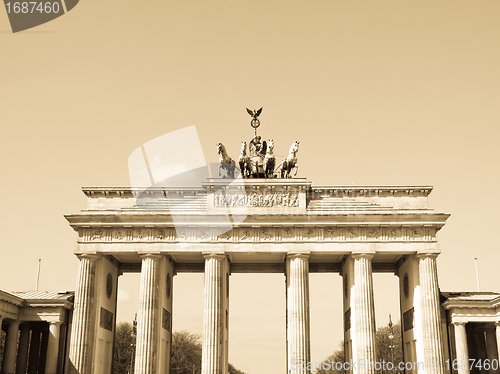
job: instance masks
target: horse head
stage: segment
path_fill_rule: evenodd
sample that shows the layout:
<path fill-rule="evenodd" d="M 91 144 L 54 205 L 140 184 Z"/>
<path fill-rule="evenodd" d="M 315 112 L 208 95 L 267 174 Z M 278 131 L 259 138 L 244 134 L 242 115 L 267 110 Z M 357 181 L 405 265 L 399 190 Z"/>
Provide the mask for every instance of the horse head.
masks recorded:
<path fill-rule="evenodd" d="M 217 153 L 220 154 L 224 154 L 226 153 L 224 145 L 221 143 L 217 143 Z"/>
<path fill-rule="evenodd" d="M 241 145 L 241 153 L 242 155 L 246 155 L 247 145 L 246 141 L 243 141 Z"/>
<path fill-rule="evenodd" d="M 294 155 L 297 151 L 298 153 L 299 144 L 298 140 L 297 142 L 296 140 L 291 146 L 289 150 L 289 154 L 293 153 Z"/>
<path fill-rule="evenodd" d="M 267 153 L 272 153 L 272 151 L 274 147 L 274 143 L 273 139 L 271 139 L 268 141 L 267 148 Z"/>

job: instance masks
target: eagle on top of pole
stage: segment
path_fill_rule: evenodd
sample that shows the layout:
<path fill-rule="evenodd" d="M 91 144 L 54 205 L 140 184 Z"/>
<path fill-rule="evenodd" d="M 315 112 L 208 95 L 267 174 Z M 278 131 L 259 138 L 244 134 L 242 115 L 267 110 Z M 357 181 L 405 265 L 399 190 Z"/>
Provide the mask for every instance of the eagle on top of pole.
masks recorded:
<path fill-rule="evenodd" d="M 251 110 L 247 108 L 246 109 L 249 115 L 252 116 L 251 125 L 254 129 L 255 131 L 255 135 L 257 134 L 256 132 L 258 127 L 260 126 L 260 122 L 258 118 L 259 115 L 261 114 L 263 107 L 259 108 L 261 109 L 255 110 Z"/>

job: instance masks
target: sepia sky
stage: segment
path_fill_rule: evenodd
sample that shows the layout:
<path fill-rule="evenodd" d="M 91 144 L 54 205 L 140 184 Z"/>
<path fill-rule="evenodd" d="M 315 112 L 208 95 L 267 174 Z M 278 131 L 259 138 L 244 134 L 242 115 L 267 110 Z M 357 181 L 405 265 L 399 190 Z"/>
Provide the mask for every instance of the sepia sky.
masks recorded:
<path fill-rule="evenodd" d="M 500 54 L 499 0 L 464 1 L 342 0 L 291 1 L 110 1 L 82 0 L 71 12 L 45 25 L 12 35 L 6 13 L 0 9 L 0 136 L 1 194 L 0 235 L 1 239 L 0 290 L 34 290 L 38 258 L 42 259 L 40 288 L 46 290 L 74 290 L 76 278 L 76 235 L 62 216 L 85 208 L 82 186 L 129 186 L 128 157 L 138 146 L 169 132 L 195 124 L 207 162 L 217 162 L 216 143 L 224 142 L 231 157 L 238 157 L 241 141 L 249 141 L 253 134 L 245 108 L 264 108 L 258 134 L 275 141 L 275 153 L 283 157 L 294 140 L 300 141 L 298 176 L 320 185 L 434 185 L 429 200 L 432 208 L 452 215 L 438 237 L 441 254 L 437 261 L 441 291 L 475 291 L 474 257 L 478 257 L 482 291 L 500 291 L 497 272 L 500 259 L 500 247 L 496 238 L 499 226 Z M 283 274 L 255 275 L 232 274 L 230 299 L 230 362 L 248 374 L 271 374 L 285 369 L 285 302 Z M 336 274 L 311 274 L 312 360 L 319 361 L 337 349 L 342 337 L 341 278 Z M 202 333 L 203 274 L 180 274 L 175 277 L 173 329 Z M 377 326 L 387 325 L 389 313 L 399 319 L 397 276 L 374 274 Z M 118 319 L 131 321 L 138 305 L 139 275 L 121 276 Z"/>

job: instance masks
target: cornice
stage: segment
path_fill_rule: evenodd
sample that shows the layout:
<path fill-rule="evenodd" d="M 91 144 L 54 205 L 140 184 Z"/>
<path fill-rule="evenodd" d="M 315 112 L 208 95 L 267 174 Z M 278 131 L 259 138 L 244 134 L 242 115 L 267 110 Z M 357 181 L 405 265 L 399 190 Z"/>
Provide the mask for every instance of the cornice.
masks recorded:
<path fill-rule="evenodd" d="M 307 182 L 305 178 L 297 178 L 295 179 L 270 179 L 262 180 L 256 179 L 234 180 L 230 181 L 226 179 L 214 179 L 202 184 L 202 187 L 96 187 L 83 187 L 82 190 L 85 195 L 90 198 L 115 197 L 133 197 L 145 192 L 153 194 L 166 192 L 177 193 L 184 193 L 189 192 L 194 195 L 206 193 L 214 188 L 236 188 L 240 187 L 253 188 L 296 186 L 302 188 L 306 188 L 309 194 L 322 193 L 340 197 L 357 196 L 401 196 L 418 197 L 422 196 L 427 197 L 433 190 L 433 186 L 377 186 L 373 185 L 355 186 L 313 186 L 311 182 Z"/>
<path fill-rule="evenodd" d="M 66 300 L 44 299 L 40 299 L 42 300 L 25 300 L 23 307 L 31 307 L 29 308 L 37 307 L 52 308 L 63 307 L 66 309 L 72 309 L 73 303 L 72 301 Z"/>
<path fill-rule="evenodd" d="M 1 291 L 0 292 L 0 302 L 6 302 L 15 306 L 22 306 L 24 302 L 24 299 L 18 297 L 7 292 Z"/>
<path fill-rule="evenodd" d="M 499 300 L 495 304 L 495 300 L 448 300 L 441 304 L 446 310 L 457 309 L 494 309 L 498 307 Z"/>
<path fill-rule="evenodd" d="M 393 196 L 426 197 L 432 192 L 433 188 L 432 186 L 377 186 L 368 185 L 364 186 L 311 186 L 311 192 L 322 193 L 332 196 L 344 197 L 353 196 L 370 196 L 374 197 L 378 196 L 383 197 Z"/>
<path fill-rule="evenodd" d="M 429 211 L 415 213 L 394 211 L 390 212 L 362 214 L 356 213 L 314 214 L 282 214 L 276 213 L 244 214 L 244 222 L 268 225 L 282 224 L 291 225 L 368 225 L 372 226 L 381 225 L 429 225 L 441 228 L 451 215 Z M 228 211 L 221 213 L 211 212 L 200 214 L 173 214 L 167 211 L 147 211 L 143 212 L 131 211 L 85 211 L 81 213 L 64 215 L 72 227 L 103 225 L 160 225 L 173 223 L 172 215 L 175 217 L 176 224 L 182 224 L 183 219 L 188 224 L 202 225 L 219 223 L 227 224 Z M 235 212 L 234 217 L 242 216 Z"/>

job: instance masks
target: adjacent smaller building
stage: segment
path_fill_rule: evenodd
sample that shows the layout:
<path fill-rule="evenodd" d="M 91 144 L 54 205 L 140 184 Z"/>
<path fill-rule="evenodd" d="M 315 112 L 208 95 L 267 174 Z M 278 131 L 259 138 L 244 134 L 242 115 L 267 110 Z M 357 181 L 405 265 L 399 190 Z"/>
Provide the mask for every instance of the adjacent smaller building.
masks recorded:
<path fill-rule="evenodd" d="M 459 374 L 477 374 L 481 373 L 500 374 L 500 369 L 498 360 L 500 356 L 500 294 L 492 292 L 441 292 L 441 307 L 445 312 L 449 338 L 449 349 L 451 354 L 450 371 Z M 456 365 L 452 365 L 453 360 L 458 360 Z M 461 365 L 467 361 L 468 365 Z"/>
<path fill-rule="evenodd" d="M 73 307 L 74 292 L 41 291 L 9 292 L 0 291 L 0 321 L 1 329 L 6 332 L 6 337 L 1 368 L 1 374 L 43 374 L 53 374 L 64 373 L 67 366 L 67 354 Z"/>

